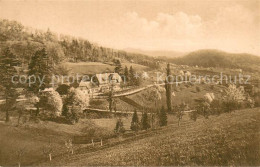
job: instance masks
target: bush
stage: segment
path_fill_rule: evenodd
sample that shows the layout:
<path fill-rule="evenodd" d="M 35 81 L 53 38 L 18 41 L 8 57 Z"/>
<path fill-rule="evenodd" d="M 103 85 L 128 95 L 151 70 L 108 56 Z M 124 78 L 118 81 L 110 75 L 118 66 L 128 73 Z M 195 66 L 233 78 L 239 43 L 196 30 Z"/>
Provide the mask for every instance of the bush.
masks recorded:
<path fill-rule="evenodd" d="M 40 106 L 41 106 L 48 111 L 51 111 L 51 114 L 54 116 L 60 116 L 62 112 L 62 107 L 63 105 L 62 100 L 58 92 L 57 92 L 53 90 L 52 91 L 44 92 L 42 96 L 41 97 L 40 104 L 41 102 Z"/>
<path fill-rule="evenodd" d="M 225 111 L 228 112 L 238 109 L 240 109 L 243 104 L 245 99 L 244 88 L 242 87 L 237 88 L 236 85 L 230 85 L 225 91 L 225 93 L 223 97 L 223 106 Z"/>
<path fill-rule="evenodd" d="M 123 123 L 121 119 L 118 119 L 116 125 L 115 129 L 114 130 L 116 134 L 124 133 L 125 132 L 125 128 L 123 127 Z"/>

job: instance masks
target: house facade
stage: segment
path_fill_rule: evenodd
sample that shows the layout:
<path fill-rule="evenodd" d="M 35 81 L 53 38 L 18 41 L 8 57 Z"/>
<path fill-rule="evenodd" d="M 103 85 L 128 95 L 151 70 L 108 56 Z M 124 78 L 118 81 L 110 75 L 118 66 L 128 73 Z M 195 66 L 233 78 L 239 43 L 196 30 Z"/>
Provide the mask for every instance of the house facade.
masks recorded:
<path fill-rule="evenodd" d="M 96 74 L 91 77 L 90 80 L 86 81 L 82 80 L 79 84 L 79 89 L 84 92 L 87 93 L 91 94 L 98 93 L 103 93 L 108 92 L 112 85 L 114 90 L 120 90 L 120 85 L 122 81 L 122 80 L 121 76 L 117 73 L 103 73 L 101 74 Z"/>

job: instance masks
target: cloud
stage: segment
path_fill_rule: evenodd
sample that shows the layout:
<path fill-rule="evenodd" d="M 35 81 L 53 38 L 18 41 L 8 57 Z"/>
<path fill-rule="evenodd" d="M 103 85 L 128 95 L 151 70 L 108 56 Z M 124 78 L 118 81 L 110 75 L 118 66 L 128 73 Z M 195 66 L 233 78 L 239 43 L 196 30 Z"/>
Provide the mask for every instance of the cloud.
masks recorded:
<path fill-rule="evenodd" d="M 249 10 L 244 7 L 239 5 L 234 5 L 236 6 L 227 7 L 219 10 L 217 15 L 216 16 L 213 20 L 206 23 L 205 22 L 205 26 L 207 29 L 208 33 L 215 34 L 215 36 L 222 37 L 232 37 L 232 38 L 240 36 L 249 35 L 253 36 L 255 35 L 251 33 L 256 33 L 258 28 L 257 23 L 258 25 L 257 20 L 253 13 Z"/>
<path fill-rule="evenodd" d="M 161 29 L 160 30 L 162 34 L 169 37 L 178 38 L 193 37 L 197 35 L 199 33 L 201 25 L 202 25 L 202 20 L 200 16 L 196 15 L 189 15 L 183 12 L 179 12 L 173 15 L 172 15 L 164 13 L 159 13 L 157 16 L 156 20 L 159 24 Z"/>
<path fill-rule="evenodd" d="M 197 15 L 189 15 L 183 12 L 179 12 L 173 15 L 165 13 L 158 13 L 156 17 L 152 20 L 149 20 L 145 18 L 138 15 L 138 13 L 134 12 L 130 12 L 116 21 L 116 25 L 121 27 L 124 32 L 128 34 L 135 35 L 136 35 L 140 38 L 180 38 L 191 37 L 195 36 L 200 32 L 198 32 L 201 25 L 202 19 Z"/>
<path fill-rule="evenodd" d="M 208 42 L 208 46 L 212 47 L 216 47 L 227 50 L 235 52 L 248 52 L 259 54 L 260 52 L 260 47 L 259 40 L 260 42 L 259 23 L 258 16 L 248 9 L 240 5 L 236 5 L 220 9 L 214 19 L 210 20 L 207 22 L 203 23 L 203 34 L 202 39 L 207 40 Z"/>
<path fill-rule="evenodd" d="M 259 41 L 259 35 L 258 31 L 259 27 L 259 21 L 252 11 L 242 6 L 238 5 L 236 5 L 223 8 L 223 7 L 219 9 L 215 16 L 211 17 L 211 19 L 204 20 L 200 15 L 192 15 L 181 11 L 173 14 L 165 13 L 158 13 L 154 18 L 150 19 L 141 16 L 135 12 L 129 12 L 122 16 L 112 24 L 116 27 L 119 27 L 117 39 L 121 45 L 127 45 L 124 47 L 132 47 L 150 49 L 184 50 L 193 50 L 205 48 L 210 48 L 221 49 L 233 52 L 242 52 L 249 51 L 253 53 L 259 52 L 259 45 L 257 41 Z"/>

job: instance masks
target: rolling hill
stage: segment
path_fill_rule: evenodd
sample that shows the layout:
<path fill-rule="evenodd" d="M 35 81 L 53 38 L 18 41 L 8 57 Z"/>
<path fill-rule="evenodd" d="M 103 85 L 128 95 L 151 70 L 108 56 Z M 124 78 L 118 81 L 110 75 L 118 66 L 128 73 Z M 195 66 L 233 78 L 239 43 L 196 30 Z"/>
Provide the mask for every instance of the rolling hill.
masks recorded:
<path fill-rule="evenodd" d="M 172 59 L 172 62 L 176 64 L 188 65 L 192 66 L 196 66 L 196 65 L 204 67 L 214 67 L 233 68 L 240 68 L 247 71 L 252 71 L 252 72 L 256 70 L 260 71 L 260 57 L 254 55 L 243 53 L 236 54 L 234 53 L 229 53 L 217 50 L 199 50 L 190 53 L 182 57 L 180 57 Z"/>
<path fill-rule="evenodd" d="M 180 57 L 185 55 L 188 53 L 183 52 L 173 51 L 153 50 L 145 50 L 137 49 L 127 48 L 124 50 L 131 53 L 135 53 L 142 54 L 154 57 L 163 58 L 167 58 Z"/>

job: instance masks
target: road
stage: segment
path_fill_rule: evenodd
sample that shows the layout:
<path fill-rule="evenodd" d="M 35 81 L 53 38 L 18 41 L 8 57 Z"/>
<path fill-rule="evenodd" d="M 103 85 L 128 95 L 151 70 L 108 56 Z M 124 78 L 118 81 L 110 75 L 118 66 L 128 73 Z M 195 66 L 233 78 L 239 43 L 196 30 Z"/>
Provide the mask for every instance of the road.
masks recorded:
<path fill-rule="evenodd" d="M 115 92 L 114 96 L 112 97 L 118 97 L 127 96 L 138 93 L 144 90 L 152 87 L 156 85 L 161 86 L 166 84 L 163 83 L 161 84 L 154 84 L 148 85 L 144 87 L 130 90 L 128 92 L 120 93 L 121 92 L 117 93 Z M 108 98 L 108 96 L 103 96 L 102 95 L 93 97 L 95 99 L 101 99 Z"/>

